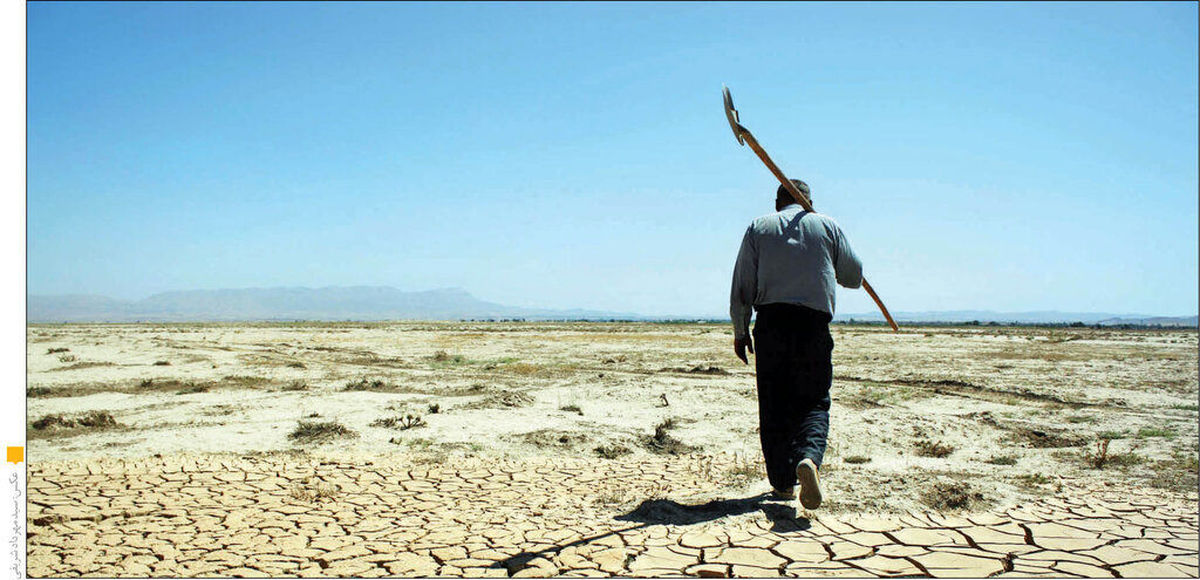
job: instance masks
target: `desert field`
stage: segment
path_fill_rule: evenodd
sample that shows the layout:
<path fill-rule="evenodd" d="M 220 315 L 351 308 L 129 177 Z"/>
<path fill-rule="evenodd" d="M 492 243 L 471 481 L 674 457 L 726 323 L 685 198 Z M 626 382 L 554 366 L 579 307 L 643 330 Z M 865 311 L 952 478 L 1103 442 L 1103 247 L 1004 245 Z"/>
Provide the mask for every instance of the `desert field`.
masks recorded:
<path fill-rule="evenodd" d="M 111 575 L 114 570 L 225 575 L 235 564 L 270 575 L 337 572 L 328 563 L 307 570 L 304 553 L 265 568 L 238 562 L 209 568 L 186 566 L 187 558 L 127 560 L 146 551 L 132 548 L 106 560 L 70 560 L 54 537 L 95 538 L 102 520 L 142 504 L 116 501 L 201 464 L 219 473 L 268 464 L 293 474 L 278 483 L 290 502 L 334 501 L 357 481 L 319 476 L 326 465 L 380 466 L 379 473 L 463 472 L 500 466 L 578 482 L 568 489 L 564 514 L 602 522 L 655 508 L 740 500 L 768 491 L 759 450 L 754 372 L 733 356 L 728 324 L 460 322 L 454 323 L 73 324 L 28 327 L 27 450 L 30 469 L 31 575 Z M 997 513 L 1063 497 L 1068 505 L 1085 490 L 1106 490 L 1192 508 L 1171 537 L 1194 544 L 1198 445 L 1198 331 L 1077 328 L 944 327 L 904 328 L 898 334 L 882 327 L 834 325 L 834 379 L 830 442 L 821 474 L 826 500 L 798 529 L 846 518 L 901 518 L 923 513 L 964 514 Z M 434 557 L 432 568 L 394 568 L 380 565 L 346 573 L 451 574 L 468 569 Z M 83 503 L 109 515 L 62 516 L 65 490 L 77 484 Z M 112 473 L 135 474 L 142 483 L 95 494 L 86 486 Z M 769 518 L 782 533 L 769 509 L 748 508 L 721 512 L 736 519 Z M 582 472 L 655 475 L 633 486 L 620 477 L 587 477 Z M 606 575 L 637 572 L 632 555 L 619 567 L 589 567 Z M 875 574 L 873 569 L 843 557 L 842 571 Z M 1154 558 L 1195 558 L 1195 547 Z M 684 517 L 665 518 L 662 525 L 696 523 Z M 740 575 L 730 562 L 714 573 Z M 155 510 L 170 506 L 168 501 L 147 502 Z M 472 487 L 457 480 L 446 489 Z M 1014 572 L 1011 559 L 1000 572 Z"/>

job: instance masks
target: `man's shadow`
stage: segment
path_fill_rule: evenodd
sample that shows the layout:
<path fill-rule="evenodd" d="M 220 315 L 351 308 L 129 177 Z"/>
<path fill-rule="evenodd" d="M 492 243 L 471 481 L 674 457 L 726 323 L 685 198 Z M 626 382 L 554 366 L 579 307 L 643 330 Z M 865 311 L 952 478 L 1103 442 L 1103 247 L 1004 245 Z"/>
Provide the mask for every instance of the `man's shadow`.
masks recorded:
<path fill-rule="evenodd" d="M 684 504 L 668 499 L 656 499 L 644 501 L 633 510 L 616 518 L 620 521 L 636 522 L 648 525 L 664 524 L 669 525 L 689 525 L 711 521 L 726 517 L 760 511 L 773 523 L 771 531 L 778 533 L 784 533 L 807 530 L 812 526 L 808 519 L 798 516 L 796 510 L 792 505 L 766 501 L 771 498 L 768 493 L 739 499 L 715 500 L 700 504 Z"/>
<path fill-rule="evenodd" d="M 569 547 L 587 544 L 605 537 L 653 525 L 689 525 L 712 521 L 725 517 L 745 514 L 760 510 L 774 523 L 770 531 L 784 533 L 808 530 L 812 525 L 807 518 L 798 517 L 794 506 L 765 501 L 770 495 L 765 493 L 747 498 L 726 500 L 714 500 L 699 504 L 682 504 L 673 500 L 661 499 L 646 500 L 629 512 L 616 517 L 617 521 L 631 522 L 636 525 L 581 539 L 535 552 L 523 552 L 507 559 L 493 564 L 493 568 L 506 568 L 510 576 L 536 558 L 546 558 L 554 555 Z"/>

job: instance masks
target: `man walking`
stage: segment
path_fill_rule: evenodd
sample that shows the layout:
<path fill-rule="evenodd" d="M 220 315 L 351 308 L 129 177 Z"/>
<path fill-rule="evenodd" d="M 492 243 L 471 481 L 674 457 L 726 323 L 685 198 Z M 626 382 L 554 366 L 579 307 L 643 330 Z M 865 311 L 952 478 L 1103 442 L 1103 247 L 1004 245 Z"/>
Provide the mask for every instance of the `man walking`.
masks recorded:
<path fill-rule="evenodd" d="M 734 352 L 747 365 L 746 351 L 755 354 L 761 442 L 769 480 L 777 498 L 794 499 L 796 483 L 800 485 L 800 502 L 806 509 L 818 508 L 822 500 L 818 475 L 828 435 L 833 341 L 828 328 L 835 308 L 835 283 L 851 289 L 862 284 L 862 265 L 837 224 L 828 217 L 804 210 L 781 185 L 776 194 L 776 212 L 754 220 L 744 235 L 733 273 L 730 308 L 734 331 Z M 809 186 L 798 179 L 792 181 L 811 205 Z M 749 327 L 752 309 L 758 312 L 752 340 Z"/>

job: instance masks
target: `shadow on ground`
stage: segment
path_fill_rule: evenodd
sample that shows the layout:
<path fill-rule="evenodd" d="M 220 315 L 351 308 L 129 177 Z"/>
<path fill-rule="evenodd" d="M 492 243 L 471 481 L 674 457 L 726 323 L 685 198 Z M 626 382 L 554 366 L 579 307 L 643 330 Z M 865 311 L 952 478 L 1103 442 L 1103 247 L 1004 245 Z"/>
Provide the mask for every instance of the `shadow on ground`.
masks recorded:
<path fill-rule="evenodd" d="M 569 547 L 586 544 L 611 535 L 654 525 L 692 525 L 716 520 L 726 517 L 760 511 L 774 523 L 770 531 L 783 533 L 807 530 L 811 525 L 808 519 L 797 516 L 795 508 L 789 505 L 765 501 L 770 497 L 766 493 L 746 498 L 725 500 L 714 500 L 701 504 L 684 504 L 668 499 L 658 499 L 646 500 L 629 512 L 616 517 L 617 521 L 636 523 L 631 526 L 535 552 L 524 552 L 497 563 L 496 567 L 506 568 L 510 576 L 527 565 L 531 560 L 552 556 Z"/>
<path fill-rule="evenodd" d="M 760 511 L 773 522 L 772 532 L 782 533 L 806 530 L 811 526 L 809 520 L 798 516 L 793 506 L 766 500 L 770 498 L 767 493 L 746 498 L 714 500 L 701 504 L 684 504 L 667 499 L 644 500 L 636 509 L 615 518 L 620 521 L 636 522 L 648 525 L 691 525 L 715 520 L 725 517 L 745 514 Z"/>

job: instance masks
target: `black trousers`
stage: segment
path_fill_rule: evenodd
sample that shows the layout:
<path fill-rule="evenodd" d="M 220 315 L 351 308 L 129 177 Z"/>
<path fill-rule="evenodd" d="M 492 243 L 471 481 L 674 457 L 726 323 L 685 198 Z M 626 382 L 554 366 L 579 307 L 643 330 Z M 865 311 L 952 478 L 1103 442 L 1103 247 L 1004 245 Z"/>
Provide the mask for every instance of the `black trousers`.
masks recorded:
<path fill-rule="evenodd" d="M 796 485 L 796 465 L 805 458 L 810 458 L 819 466 L 826 448 L 829 420 L 833 341 L 829 331 L 830 314 L 817 310 L 793 304 L 768 304 L 757 307 L 757 320 L 753 330 L 760 425 L 760 437 L 769 480 L 773 487 L 783 489 Z"/>

